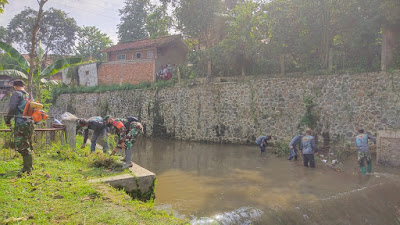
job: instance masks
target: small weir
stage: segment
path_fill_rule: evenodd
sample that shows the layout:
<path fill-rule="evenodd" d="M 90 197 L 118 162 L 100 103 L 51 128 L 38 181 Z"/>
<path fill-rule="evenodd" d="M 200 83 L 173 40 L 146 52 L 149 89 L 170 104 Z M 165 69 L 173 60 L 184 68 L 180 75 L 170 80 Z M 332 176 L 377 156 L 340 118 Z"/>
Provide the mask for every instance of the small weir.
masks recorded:
<path fill-rule="evenodd" d="M 113 188 L 123 189 L 129 194 L 133 197 L 142 200 L 149 200 L 155 197 L 154 196 L 155 174 L 140 166 L 135 164 L 129 169 L 131 174 L 125 174 L 116 176 L 90 180 L 90 183 L 102 182 L 110 184 Z"/>

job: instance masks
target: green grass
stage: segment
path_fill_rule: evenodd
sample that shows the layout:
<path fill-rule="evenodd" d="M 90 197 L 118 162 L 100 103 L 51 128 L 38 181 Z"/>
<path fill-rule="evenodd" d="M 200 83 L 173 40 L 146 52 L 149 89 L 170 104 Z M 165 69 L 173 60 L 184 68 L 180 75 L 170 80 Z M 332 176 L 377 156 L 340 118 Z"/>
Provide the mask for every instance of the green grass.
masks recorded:
<path fill-rule="evenodd" d="M 117 156 L 111 157 L 98 152 L 90 154 L 89 145 L 84 149 L 72 150 L 65 146 L 54 145 L 48 150 L 34 157 L 34 169 L 32 175 L 18 178 L 17 175 L 22 163 L 21 157 L 5 161 L 0 161 L 0 224 L 14 223 L 19 224 L 184 224 L 188 222 L 176 218 L 163 211 L 156 210 L 152 201 L 146 203 L 134 200 L 122 190 L 118 190 L 102 183 L 91 184 L 88 180 L 105 176 L 111 176 L 123 173 L 129 173 L 129 169 L 124 171 L 115 168 Z"/>

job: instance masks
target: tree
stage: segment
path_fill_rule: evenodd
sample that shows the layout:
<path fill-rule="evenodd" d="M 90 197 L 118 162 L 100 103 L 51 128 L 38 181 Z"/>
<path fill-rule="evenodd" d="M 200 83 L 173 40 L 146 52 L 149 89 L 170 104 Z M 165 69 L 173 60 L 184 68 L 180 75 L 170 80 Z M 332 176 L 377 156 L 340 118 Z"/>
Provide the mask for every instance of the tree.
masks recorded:
<path fill-rule="evenodd" d="M 160 6 L 155 8 L 155 10 L 147 17 L 146 22 L 146 29 L 150 35 L 151 38 L 155 38 L 168 35 L 168 29 L 171 27 L 172 23 L 172 18 L 167 14 L 166 9 L 166 5 L 162 5 Z"/>
<path fill-rule="evenodd" d="M 6 0 L 0 0 L 0 13 L 3 13 L 4 11 L 5 4 L 8 4 L 8 1 Z"/>
<path fill-rule="evenodd" d="M 230 25 L 226 37 L 215 47 L 219 50 L 213 52 L 213 61 L 216 67 L 222 65 L 237 71 L 229 71 L 235 73 L 239 72 L 240 74 L 245 75 L 246 71 L 251 73 L 251 71 L 257 64 L 257 59 L 262 55 L 265 50 L 265 40 L 268 36 L 268 32 L 267 25 L 265 21 L 265 15 L 260 9 L 259 4 L 251 0 L 249 0 L 236 6 L 234 10 L 231 13 Z"/>
<path fill-rule="evenodd" d="M 204 41 L 206 48 L 209 43 L 207 43 L 210 30 L 213 26 L 216 13 L 218 13 L 220 8 L 220 0 L 187 0 L 181 2 L 179 7 L 175 9 L 175 14 L 177 18 L 178 24 L 178 28 L 186 35 L 192 38 L 198 38 Z"/>
<path fill-rule="evenodd" d="M 175 9 L 175 13 L 177 20 L 178 24 L 178 28 L 186 35 L 197 42 L 197 47 L 198 51 L 201 47 L 207 48 L 211 47 L 214 43 L 212 41 L 215 36 L 214 28 L 216 15 L 220 12 L 221 2 L 220 0 L 188 0 L 180 2 L 180 6 Z M 207 57 L 207 76 L 211 78 L 212 72 L 212 67 L 211 62 L 209 57 Z"/>
<path fill-rule="evenodd" d="M 38 43 L 37 38 L 38 33 L 40 28 L 40 23 L 42 18 L 44 5 L 48 0 L 38 0 L 39 8 L 38 14 L 37 14 L 34 25 L 33 26 L 31 40 L 31 47 L 29 55 L 29 61 L 30 65 L 29 66 L 29 70 L 25 71 L 28 72 L 28 93 L 32 96 L 34 90 L 33 89 L 33 72 L 35 67 L 34 62 L 35 51 L 37 43 Z M 40 70 L 40 64 L 37 64 L 37 65 Z M 20 56 L 18 56 L 19 60 L 22 60 Z"/>
<path fill-rule="evenodd" d="M 50 8 L 49 10 L 43 11 L 39 25 L 37 35 L 37 41 L 41 41 L 45 52 L 45 58 L 49 53 L 59 55 L 67 55 L 73 53 L 73 49 L 75 45 L 75 36 L 77 29 L 76 21 L 72 18 L 68 17 L 66 13 L 60 10 Z M 32 43 L 32 33 L 36 20 L 38 17 L 38 12 L 30 8 L 26 8 L 14 17 L 10 22 L 7 27 L 10 39 L 18 46 L 22 46 L 25 51 L 30 52 Z"/>
<path fill-rule="evenodd" d="M 7 37 L 7 29 L 2 26 L 0 26 L 0 41 L 6 41 Z"/>
<path fill-rule="evenodd" d="M 101 51 L 101 50 L 111 46 L 112 42 L 110 38 L 104 33 L 103 33 L 97 28 L 93 26 L 85 26 L 79 29 L 78 32 L 77 46 L 76 49 L 77 54 L 85 59 L 94 59 L 98 61 L 105 61 L 106 57 Z"/>
<path fill-rule="evenodd" d="M 149 36 L 148 35 L 145 28 L 145 21 L 147 17 L 147 13 L 146 9 L 149 5 L 149 0 L 126 0 L 125 5 L 123 9 L 119 10 L 121 18 L 121 22 L 118 26 L 118 37 L 120 42 L 129 42 L 135 40 L 142 39 Z"/>
<path fill-rule="evenodd" d="M 49 82 L 45 79 L 59 72 L 63 69 L 77 64 L 82 63 L 82 58 L 76 57 L 68 58 L 64 58 L 57 60 L 42 70 L 40 66 L 31 73 L 31 66 L 29 62 L 15 49 L 10 45 L 4 42 L 0 42 L 0 49 L 4 50 L 10 59 L 14 60 L 16 64 L 8 65 L 4 65 L 0 66 L 0 75 L 5 75 L 10 76 L 21 79 L 27 82 L 29 74 L 32 74 L 32 83 L 33 85 L 30 89 L 34 91 L 35 95 L 35 99 L 41 101 L 41 94 L 44 87 L 55 83 Z M 44 53 L 43 49 L 39 46 L 35 60 L 35 65 L 40 65 L 43 58 Z"/>

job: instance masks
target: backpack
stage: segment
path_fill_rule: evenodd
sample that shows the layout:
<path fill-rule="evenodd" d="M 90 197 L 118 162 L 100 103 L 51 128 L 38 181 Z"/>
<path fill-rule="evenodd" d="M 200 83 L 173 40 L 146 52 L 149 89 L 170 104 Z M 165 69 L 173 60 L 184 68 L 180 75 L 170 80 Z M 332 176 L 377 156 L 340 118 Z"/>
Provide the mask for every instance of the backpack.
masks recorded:
<path fill-rule="evenodd" d="M 129 116 L 126 118 L 128 123 L 129 124 L 133 122 L 138 122 L 138 119 L 137 118 L 132 116 Z"/>
<path fill-rule="evenodd" d="M 46 120 L 48 119 L 48 115 L 42 110 L 40 109 L 44 106 L 42 104 L 38 102 L 34 102 L 29 96 L 27 98 L 26 95 L 24 100 L 26 101 L 26 102 L 23 113 L 24 118 L 25 117 L 31 117 L 34 122 L 39 122 L 42 120 Z"/>

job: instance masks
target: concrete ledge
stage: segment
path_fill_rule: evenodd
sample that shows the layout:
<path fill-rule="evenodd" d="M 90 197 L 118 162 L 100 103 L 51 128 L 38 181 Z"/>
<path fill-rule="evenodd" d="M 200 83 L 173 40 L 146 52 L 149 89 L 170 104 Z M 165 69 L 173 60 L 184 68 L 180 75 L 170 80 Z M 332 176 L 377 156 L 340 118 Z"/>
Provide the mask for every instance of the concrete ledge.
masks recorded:
<path fill-rule="evenodd" d="M 89 180 L 88 183 L 93 183 L 102 182 L 110 184 L 113 188 L 123 189 L 129 194 L 133 197 L 142 200 L 149 200 L 150 198 L 154 198 L 154 194 L 155 174 L 140 166 L 134 163 L 133 167 L 129 168 L 129 169 L 132 174 L 124 174 L 111 177 Z"/>

